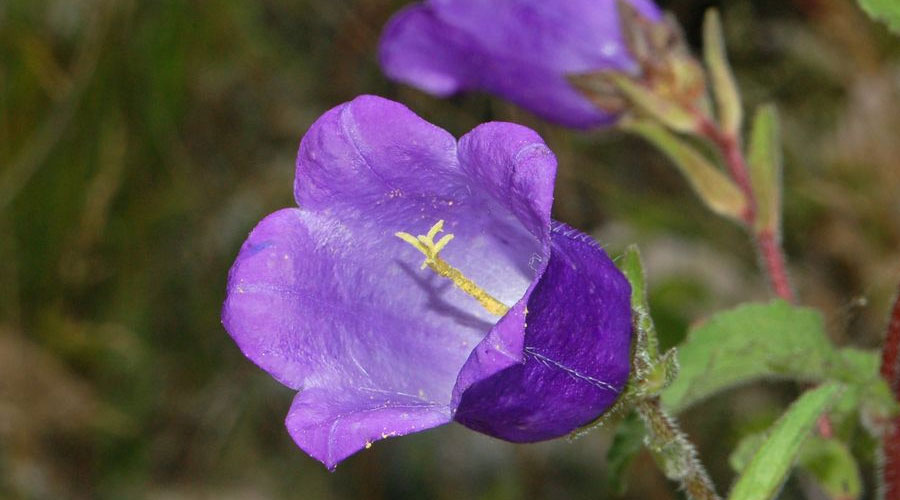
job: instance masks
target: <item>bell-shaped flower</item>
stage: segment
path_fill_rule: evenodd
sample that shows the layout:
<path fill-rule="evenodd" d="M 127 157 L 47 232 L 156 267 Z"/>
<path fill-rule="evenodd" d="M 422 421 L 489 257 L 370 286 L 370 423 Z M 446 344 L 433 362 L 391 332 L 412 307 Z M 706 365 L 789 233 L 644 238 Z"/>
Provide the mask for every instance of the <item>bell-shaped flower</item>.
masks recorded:
<path fill-rule="evenodd" d="M 571 127 L 588 128 L 611 123 L 616 116 L 603 111 L 577 91 L 567 80 L 568 76 L 608 70 L 629 73 L 638 69 L 626 45 L 615 0 L 426 0 L 402 9 L 389 22 L 382 35 L 379 51 L 380 64 L 388 76 L 438 96 L 447 96 L 461 91 L 482 90 L 501 96 L 549 120 Z M 651 21 L 660 21 L 661 13 L 651 0 L 626 0 L 642 15 Z"/>
<path fill-rule="evenodd" d="M 416 432 L 454 421 L 489 435 L 515 442 L 539 441 L 564 435 L 594 420 L 614 403 L 628 379 L 631 332 L 630 286 L 594 239 L 550 218 L 556 159 L 537 134 L 528 128 L 508 123 L 484 123 L 458 140 L 398 103 L 365 95 L 331 110 L 312 125 L 299 146 L 294 193 L 299 207 L 283 209 L 264 218 L 245 241 L 229 275 L 222 322 L 244 354 L 279 381 L 298 391 L 285 423 L 298 446 L 330 468 L 375 440 Z"/>

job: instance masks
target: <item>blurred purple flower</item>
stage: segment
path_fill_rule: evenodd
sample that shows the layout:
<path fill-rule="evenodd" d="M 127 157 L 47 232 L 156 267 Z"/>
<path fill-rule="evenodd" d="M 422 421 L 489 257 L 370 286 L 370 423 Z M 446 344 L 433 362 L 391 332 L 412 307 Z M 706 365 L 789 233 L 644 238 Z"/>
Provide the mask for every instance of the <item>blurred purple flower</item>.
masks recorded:
<path fill-rule="evenodd" d="M 503 97 L 549 120 L 571 127 L 588 128 L 611 123 L 616 117 L 599 110 L 566 81 L 568 75 L 610 70 L 629 72 L 637 70 L 623 39 L 615 0 L 426 0 L 402 9 L 390 20 L 383 33 L 379 48 L 381 65 L 388 76 L 439 96 L 446 96 L 460 91 L 480 89 Z M 655 22 L 661 19 L 661 11 L 649 0 L 628 0 L 640 13 Z"/>
<path fill-rule="evenodd" d="M 614 403 L 628 378 L 631 331 L 628 283 L 599 246 L 589 236 L 549 219 L 556 166 L 555 157 L 534 131 L 511 123 L 485 123 L 458 140 L 395 102 L 364 95 L 329 111 L 313 124 L 299 146 L 294 194 L 300 208 L 285 208 L 266 217 L 250 234 L 230 272 L 222 322 L 246 356 L 282 383 L 299 391 L 287 416 L 286 427 L 301 448 L 330 468 L 375 440 L 402 435 L 456 421 L 481 432 L 517 443 L 560 437 L 596 418 Z M 425 232 L 441 219 L 456 238 L 439 255 L 502 304 L 501 318 L 488 312 L 477 300 L 434 272 L 420 270 L 423 255 L 395 235 L 399 229 Z"/>

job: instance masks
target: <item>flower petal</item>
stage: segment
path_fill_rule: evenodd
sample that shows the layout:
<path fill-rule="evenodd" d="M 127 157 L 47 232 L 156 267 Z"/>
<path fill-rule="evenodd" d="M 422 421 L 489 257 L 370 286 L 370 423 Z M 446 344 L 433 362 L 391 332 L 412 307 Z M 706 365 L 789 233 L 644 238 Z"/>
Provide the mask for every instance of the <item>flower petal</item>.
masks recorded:
<path fill-rule="evenodd" d="M 450 412 L 446 406 L 430 404 L 401 394 L 372 393 L 348 386 L 302 390 L 295 398 L 286 420 L 287 429 L 300 448 L 333 470 L 340 461 L 377 440 L 409 434 L 441 425 L 450 422 Z"/>
<path fill-rule="evenodd" d="M 391 261 L 391 252 L 358 236 L 348 227 L 330 217 L 297 209 L 284 209 L 265 218 L 253 231 L 242 248 L 230 274 L 222 322 L 245 355 L 285 385 L 297 389 L 346 385 L 376 393 L 406 394 L 427 403 L 448 404 L 458 369 L 491 324 L 473 317 L 435 296 L 430 282 L 418 283 L 409 276 L 412 271 Z"/>
<path fill-rule="evenodd" d="M 425 3 L 431 7 L 437 18 L 465 33 L 483 50 L 496 57 L 503 57 L 518 61 L 520 65 L 548 68 L 560 74 L 588 72 L 600 68 L 629 70 L 634 64 L 622 39 L 616 0 L 568 0 L 564 2 L 550 2 L 539 0 L 494 0 L 488 3 L 481 0 L 430 0 Z M 643 14 L 656 21 L 660 18 L 659 10 L 648 0 L 631 1 Z"/>
<path fill-rule="evenodd" d="M 409 213 L 397 214 L 392 201 L 402 197 L 416 202 L 415 209 L 430 206 L 441 209 L 466 193 L 458 192 L 461 182 L 456 156 L 456 140 L 448 132 L 427 122 L 399 103 L 373 96 L 360 96 L 327 112 L 312 125 L 301 141 L 297 159 L 294 189 L 296 201 L 300 207 L 313 210 L 326 209 L 331 211 L 351 209 L 369 214 L 408 220 Z"/>
<path fill-rule="evenodd" d="M 436 19 L 430 9 L 421 5 L 411 5 L 397 12 L 390 20 L 386 26 L 379 44 L 379 61 L 384 71 L 390 78 L 416 86 L 429 93 L 443 97 L 474 87 L 479 80 L 478 74 L 472 70 L 480 65 L 472 60 L 477 54 L 466 47 L 466 38 L 457 30 Z"/>
<path fill-rule="evenodd" d="M 521 298 L 535 275 L 534 259 L 543 255 L 546 230 L 550 207 L 556 163 L 543 141 L 534 133 L 514 124 L 496 124 L 474 130 L 463 140 L 458 159 L 456 141 L 444 131 L 424 121 L 401 104 L 371 96 L 362 96 L 325 114 L 311 128 L 302 141 L 298 157 L 295 193 L 301 207 L 329 212 L 360 236 L 384 244 L 401 262 L 416 263 L 416 252 L 392 236 L 396 231 L 425 231 L 438 220 L 446 220 L 445 230 L 457 237 L 441 254 L 445 259 L 501 301 L 511 305 Z M 460 306 L 479 318 L 486 318 L 477 307 Z M 516 184 L 496 184 L 501 181 L 516 178 Z M 490 136 L 491 148 L 485 147 L 487 139 L 480 136 Z M 416 285 L 412 279 L 406 279 L 406 286 Z"/>
<path fill-rule="evenodd" d="M 629 71 L 635 66 L 622 39 L 615 0 L 572 0 L 564 2 L 549 2 L 537 0 L 431 0 L 407 8 L 397 13 L 388 24 L 380 42 L 380 58 L 382 66 L 389 77 L 415 86 L 441 97 L 462 90 L 480 89 L 503 97 L 549 120 L 571 127 L 586 128 L 612 123 L 616 117 L 598 109 L 568 83 L 568 75 L 607 69 Z M 660 10 L 649 0 L 632 0 L 632 4 L 650 20 L 660 20 Z"/>
<path fill-rule="evenodd" d="M 623 389 L 628 377 L 631 334 L 630 285 L 599 246 L 588 236 L 562 224 L 555 224 L 552 233 L 552 253 L 546 269 L 529 298 L 524 346 L 525 358 L 523 363 L 510 366 L 494 375 L 476 382 L 465 390 L 455 411 L 454 419 L 471 428 L 499 438 L 519 442 L 537 441 L 564 435 L 594 419 L 611 406 Z"/>

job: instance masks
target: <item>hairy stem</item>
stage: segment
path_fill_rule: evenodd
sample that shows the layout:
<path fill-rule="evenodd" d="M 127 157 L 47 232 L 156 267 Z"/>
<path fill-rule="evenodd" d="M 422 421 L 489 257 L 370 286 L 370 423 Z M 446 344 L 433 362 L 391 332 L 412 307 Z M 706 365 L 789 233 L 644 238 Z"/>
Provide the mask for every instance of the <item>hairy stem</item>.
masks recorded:
<path fill-rule="evenodd" d="M 648 431 L 646 443 L 666 476 L 670 479 L 679 482 L 690 499 L 697 500 L 718 500 L 719 498 L 707 473 L 697 457 L 696 450 L 678 426 L 676 421 L 664 411 L 658 396 L 637 402 L 636 408 Z"/>

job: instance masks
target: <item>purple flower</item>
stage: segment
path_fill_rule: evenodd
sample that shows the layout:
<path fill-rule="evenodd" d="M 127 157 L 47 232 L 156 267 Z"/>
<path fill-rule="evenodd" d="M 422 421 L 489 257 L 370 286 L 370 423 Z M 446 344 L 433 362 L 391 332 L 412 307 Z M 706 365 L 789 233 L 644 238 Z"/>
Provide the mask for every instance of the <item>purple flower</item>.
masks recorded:
<path fill-rule="evenodd" d="M 603 70 L 634 71 L 638 68 L 629 54 L 622 36 L 615 0 L 427 0 L 408 7 L 397 13 L 385 28 L 380 45 L 380 62 L 388 76 L 439 96 L 445 96 L 461 91 L 479 89 L 501 96 L 547 119 L 567 126 L 587 128 L 611 123 L 615 117 L 598 109 L 569 84 L 566 76 Z M 628 0 L 642 14 L 655 22 L 661 18 L 660 10 L 649 0 Z"/>
<path fill-rule="evenodd" d="M 550 219 L 556 160 L 534 131 L 511 123 L 484 123 L 457 142 L 449 133 L 425 121 L 398 103 L 365 95 L 329 111 L 310 127 L 299 148 L 294 194 L 300 208 L 286 208 L 269 215 L 250 233 L 230 273 L 222 322 L 246 356 L 284 384 L 299 391 L 287 417 L 287 429 L 300 447 L 329 468 L 376 440 L 431 428 L 454 420 L 489 435 L 516 442 L 538 441 L 563 435 L 601 415 L 618 398 L 628 377 L 631 330 L 629 285 L 597 243 L 584 234 Z"/>

